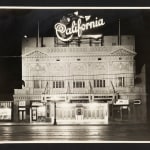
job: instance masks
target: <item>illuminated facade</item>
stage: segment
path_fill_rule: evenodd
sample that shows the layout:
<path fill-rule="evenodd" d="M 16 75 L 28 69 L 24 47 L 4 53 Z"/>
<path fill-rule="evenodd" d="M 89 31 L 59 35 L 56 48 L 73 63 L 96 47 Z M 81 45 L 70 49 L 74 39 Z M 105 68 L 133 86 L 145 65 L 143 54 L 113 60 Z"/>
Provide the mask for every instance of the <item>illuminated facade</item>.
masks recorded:
<path fill-rule="evenodd" d="M 61 42 L 57 37 L 45 37 L 37 39 L 35 38 L 27 38 L 23 40 L 22 47 L 22 79 L 24 82 L 21 89 L 15 89 L 14 98 L 14 121 L 37 122 L 48 122 L 53 123 L 56 118 L 58 124 L 64 123 L 81 123 L 85 124 L 100 123 L 108 123 L 114 120 L 133 120 L 142 122 L 146 120 L 146 100 L 145 77 L 144 68 L 139 76 L 135 74 L 135 62 L 134 58 L 136 54 L 134 36 L 128 35 L 121 35 L 121 45 L 118 45 L 118 36 L 105 36 L 100 38 L 96 38 L 91 35 L 87 36 L 83 36 L 79 39 L 74 39 L 70 42 Z M 119 95 L 115 102 L 113 102 L 116 90 Z M 135 78 L 140 78 L 141 82 L 136 84 Z"/>

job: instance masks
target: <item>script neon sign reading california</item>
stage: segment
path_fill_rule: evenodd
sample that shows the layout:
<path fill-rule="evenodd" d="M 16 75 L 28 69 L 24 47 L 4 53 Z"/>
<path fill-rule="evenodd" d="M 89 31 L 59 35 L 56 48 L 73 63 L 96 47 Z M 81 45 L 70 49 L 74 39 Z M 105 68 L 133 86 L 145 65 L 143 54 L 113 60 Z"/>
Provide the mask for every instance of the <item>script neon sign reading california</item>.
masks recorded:
<path fill-rule="evenodd" d="M 56 35 L 58 38 L 59 39 L 64 42 L 70 41 L 73 37 L 75 33 L 79 38 L 82 36 L 83 32 L 89 30 L 100 27 L 104 25 L 105 25 L 105 23 L 103 19 L 104 18 L 100 18 L 96 17 L 95 19 L 91 20 L 91 16 L 82 16 L 78 15 L 78 12 L 74 12 L 74 14 L 73 14 L 76 18 L 73 20 L 71 20 L 71 17 L 64 17 L 61 21 L 60 23 L 56 23 L 55 26 Z"/>

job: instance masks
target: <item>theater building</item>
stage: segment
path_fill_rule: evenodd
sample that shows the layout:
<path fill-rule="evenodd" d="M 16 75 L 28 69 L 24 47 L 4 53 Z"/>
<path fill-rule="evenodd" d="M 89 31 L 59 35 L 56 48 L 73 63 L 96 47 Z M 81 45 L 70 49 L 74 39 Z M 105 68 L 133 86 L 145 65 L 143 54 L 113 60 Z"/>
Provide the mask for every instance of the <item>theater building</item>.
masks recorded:
<path fill-rule="evenodd" d="M 136 54 L 135 49 L 135 43 L 134 36 L 128 35 L 121 35 L 121 45 L 118 45 L 118 36 L 105 36 L 95 39 L 95 36 L 89 35 L 88 37 L 84 36 L 79 39 L 74 39 L 70 42 L 65 43 L 65 44 L 56 37 L 45 37 L 39 38 L 37 44 L 37 38 L 27 38 L 23 40 L 22 47 L 22 78 L 23 82 L 22 89 L 15 89 L 14 98 L 14 108 L 13 113 L 15 122 L 48 122 L 52 123 L 57 122 L 57 124 L 78 123 L 86 124 L 101 123 L 107 123 L 120 120 L 130 121 L 132 120 L 142 122 L 146 120 L 146 100 L 145 77 L 145 72 L 143 68 L 140 75 L 136 75 L 135 70 L 135 62 L 134 58 Z M 136 83 L 136 78 L 140 79 L 141 82 Z M 117 95 L 118 99 L 114 99 Z"/>
<path fill-rule="evenodd" d="M 139 75 L 136 74 L 135 69 L 135 57 L 136 53 L 135 46 L 135 40 L 133 35 L 117 35 L 103 36 L 99 33 L 95 34 L 84 34 L 86 30 L 91 30 L 95 28 L 100 28 L 105 25 L 105 21 L 96 17 L 92 20 L 91 16 L 84 16 L 78 15 L 78 12 L 62 18 L 59 23 L 55 24 L 54 28 L 56 32 L 56 37 L 40 37 L 38 31 L 38 37 L 25 38 L 22 43 L 22 81 L 23 79 L 22 89 L 14 89 L 14 102 L 13 113 L 15 122 L 48 122 L 54 124 L 93 124 L 110 123 L 113 121 L 129 121 L 142 122 L 146 121 L 146 84 L 145 71 L 144 66 Z"/>

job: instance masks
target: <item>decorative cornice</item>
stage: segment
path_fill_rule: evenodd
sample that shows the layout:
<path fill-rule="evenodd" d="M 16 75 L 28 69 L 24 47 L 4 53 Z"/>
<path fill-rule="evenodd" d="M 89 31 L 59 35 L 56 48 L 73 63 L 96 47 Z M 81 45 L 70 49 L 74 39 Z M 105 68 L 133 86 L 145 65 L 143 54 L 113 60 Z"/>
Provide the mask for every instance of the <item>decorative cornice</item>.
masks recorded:
<path fill-rule="evenodd" d="M 22 55 L 22 57 L 45 57 L 43 58 L 47 57 L 64 56 L 70 56 L 68 57 L 75 56 L 94 56 L 101 55 L 105 56 L 124 55 L 136 55 L 136 52 L 133 51 L 128 49 L 124 46 L 99 46 L 101 47 L 96 46 L 93 46 L 89 47 L 46 47 L 36 48 L 32 48 L 30 47 L 25 49 L 28 49 L 28 53 Z"/>

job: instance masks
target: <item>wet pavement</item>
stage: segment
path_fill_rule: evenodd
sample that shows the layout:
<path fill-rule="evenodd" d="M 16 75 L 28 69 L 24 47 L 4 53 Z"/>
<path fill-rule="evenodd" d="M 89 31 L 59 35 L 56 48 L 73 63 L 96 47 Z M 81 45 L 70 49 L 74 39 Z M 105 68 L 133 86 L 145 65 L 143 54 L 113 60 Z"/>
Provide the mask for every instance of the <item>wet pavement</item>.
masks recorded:
<path fill-rule="evenodd" d="M 123 124 L 103 125 L 59 125 L 55 126 L 46 124 L 44 125 L 41 124 L 37 125 L 14 125 L 5 125 L 1 124 L 0 127 L 0 141 L 1 143 L 10 142 L 22 142 L 20 141 L 29 142 L 33 142 L 37 141 L 49 143 L 50 142 L 56 142 L 60 143 L 71 142 L 102 142 L 106 141 L 113 142 L 122 141 L 126 142 L 137 141 L 145 141 L 149 142 L 150 140 L 150 124 Z"/>

